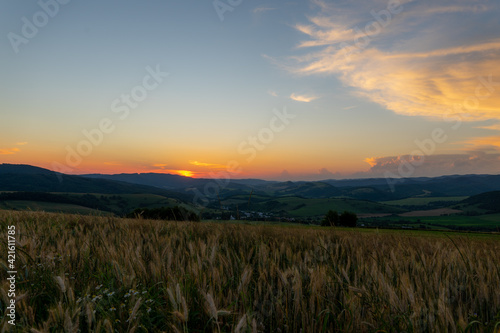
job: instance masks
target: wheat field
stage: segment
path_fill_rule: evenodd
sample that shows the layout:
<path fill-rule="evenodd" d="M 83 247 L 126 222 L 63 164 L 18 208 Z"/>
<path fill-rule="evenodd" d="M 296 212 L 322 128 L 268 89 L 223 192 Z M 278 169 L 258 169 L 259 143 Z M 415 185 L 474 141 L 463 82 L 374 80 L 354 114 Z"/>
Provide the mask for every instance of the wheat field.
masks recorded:
<path fill-rule="evenodd" d="M 0 211 L 1 247 L 1 306 L 0 329 L 4 332 L 174 332 L 500 332 L 500 236 L 474 237 L 461 234 L 419 234 L 366 230 L 231 224 L 168 222 L 29 212 Z M 7 274 L 7 229 L 8 225 L 16 225 L 16 326 L 12 326 L 4 314 L 9 300 Z"/>

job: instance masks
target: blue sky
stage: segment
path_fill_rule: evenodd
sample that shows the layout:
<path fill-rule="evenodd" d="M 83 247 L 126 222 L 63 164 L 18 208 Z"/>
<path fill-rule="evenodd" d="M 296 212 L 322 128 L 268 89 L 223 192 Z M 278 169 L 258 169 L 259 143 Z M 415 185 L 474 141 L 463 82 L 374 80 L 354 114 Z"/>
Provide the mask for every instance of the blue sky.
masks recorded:
<path fill-rule="evenodd" d="M 442 118 L 454 105 L 472 102 L 480 78 L 500 82 L 498 21 L 499 5 L 492 1 L 393 1 L 394 11 L 389 19 L 381 14 L 381 29 L 367 30 L 379 14 L 389 10 L 391 1 L 243 1 L 224 13 L 222 22 L 212 1 L 70 1 L 66 4 L 53 1 L 30 2 L 9 0 L 2 3 L 0 13 L 0 54 L 2 58 L 0 86 L 0 161 L 10 163 L 27 163 L 54 169 L 54 165 L 64 166 L 69 173 L 106 172 L 172 172 L 200 177 L 224 169 L 231 160 L 237 160 L 243 169 L 236 177 L 311 179 L 382 176 L 388 172 L 397 174 L 402 161 L 416 165 L 411 176 L 457 173 L 494 173 L 499 171 L 498 160 L 500 107 L 497 86 L 468 113 L 450 113 L 446 122 Z M 147 68 L 160 68 L 169 75 L 122 121 L 112 109 L 111 103 L 141 84 L 148 73 Z M 296 117 L 258 151 L 256 158 L 249 163 L 237 148 L 251 146 L 247 141 L 268 126 L 276 110 L 285 110 Z M 78 163 L 68 163 L 68 151 L 78 151 L 79 144 L 87 139 L 81 132 L 98 128 L 101 119 L 111 119 L 114 129 L 91 147 L 91 153 L 81 155 Z M 43 17 L 43 6 L 56 3 L 59 7 L 24 44 L 12 43 L 13 33 L 23 38 L 23 17 L 31 23 Z M 444 130 L 446 138 L 427 157 L 411 154 L 420 147 L 415 143 L 431 138 L 436 127 Z M 356 51 L 347 59 L 342 45 L 354 46 Z M 460 119 L 460 126 L 453 128 L 455 118 Z M 364 37 L 368 44 L 355 43 Z"/>

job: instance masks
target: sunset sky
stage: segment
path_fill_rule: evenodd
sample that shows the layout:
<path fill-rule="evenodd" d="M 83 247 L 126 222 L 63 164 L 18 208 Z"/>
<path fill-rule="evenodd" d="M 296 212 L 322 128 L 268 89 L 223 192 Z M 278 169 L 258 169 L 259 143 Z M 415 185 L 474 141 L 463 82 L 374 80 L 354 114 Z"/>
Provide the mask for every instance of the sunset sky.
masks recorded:
<path fill-rule="evenodd" d="M 500 3 L 496 0 L 412 1 L 285 1 L 233 0 L 199 1 L 195 0 L 105 1 L 49 0 L 31 1 L 5 0 L 0 5 L 0 163 L 29 164 L 73 174 L 98 173 L 164 172 L 203 178 L 230 173 L 230 177 L 288 180 L 398 176 L 410 177 L 478 173 L 500 173 Z"/>

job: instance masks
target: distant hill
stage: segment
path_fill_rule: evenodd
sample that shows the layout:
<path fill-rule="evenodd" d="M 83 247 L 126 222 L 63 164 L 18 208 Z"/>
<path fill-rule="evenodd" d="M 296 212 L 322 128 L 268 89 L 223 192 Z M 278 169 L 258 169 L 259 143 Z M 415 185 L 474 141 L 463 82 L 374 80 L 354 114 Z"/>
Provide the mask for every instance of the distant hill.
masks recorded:
<path fill-rule="evenodd" d="M 0 202 L 5 201 L 22 201 L 41 202 L 63 204 L 67 204 L 90 208 L 105 211 L 109 209 L 104 203 L 99 201 L 97 197 L 87 194 L 80 196 L 71 196 L 60 194 L 55 194 L 44 192 L 5 192 L 0 194 Z"/>
<path fill-rule="evenodd" d="M 265 183 L 259 186 L 255 186 L 256 193 L 260 194 L 280 197 L 287 196 L 296 196 L 306 198 L 327 198 L 341 195 L 342 193 L 339 189 L 329 184 L 322 182 L 293 182 L 290 181 L 286 182 Z"/>
<path fill-rule="evenodd" d="M 155 173 L 135 173 L 127 174 L 114 174 L 110 175 L 102 174 L 94 174 L 80 175 L 84 178 L 103 179 L 124 182 L 135 184 L 151 186 L 167 189 L 180 189 L 200 185 L 204 185 L 206 181 L 202 180 L 178 175 Z"/>
<path fill-rule="evenodd" d="M 283 216 L 303 218 L 308 217 L 315 217 L 323 215 L 330 209 L 342 212 L 346 210 L 354 212 L 358 214 L 386 214 L 401 213 L 407 211 L 402 208 L 369 201 L 343 198 L 309 198 L 294 196 L 273 197 L 257 195 L 250 197 L 247 195 L 236 195 L 221 200 L 221 204 L 227 209 L 233 211 L 239 210 L 242 213 L 251 211 L 271 213 Z M 219 203 L 214 203 L 211 208 L 217 209 Z"/>
<path fill-rule="evenodd" d="M 56 174 L 55 172 L 47 169 L 42 168 L 29 165 L 15 164 L 0 164 L 0 175 L 7 174 L 39 174 L 52 175 Z"/>
<path fill-rule="evenodd" d="M 322 198 L 341 197 L 361 200 L 380 201 L 398 200 L 413 197 L 427 197 L 472 196 L 486 192 L 500 191 L 500 175 L 452 175 L 432 178 L 426 177 L 404 178 L 390 181 L 392 185 L 384 178 L 284 182 L 268 181 L 256 179 L 203 179 L 186 177 L 178 175 L 154 173 L 140 173 L 107 175 L 103 174 L 92 174 L 77 176 L 60 174 L 41 168 L 25 165 L 1 164 L 0 169 L 0 190 L 9 191 L 36 191 L 59 192 L 96 193 L 148 193 L 166 195 L 176 198 L 192 198 L 195 193 L 211 193 L 210 200 L 218 200 L 213 193 L 218 189 L 220 198 L 225 198 L 237 195 L 247 195 L 251 192 L 255 194 L 274 197 L 296 196 L 306 198 Z"/>
<path fill-rule="evenodd" d="M 82 175 L 83 177 L 101 179 L 106 179 L 131 183 L 158 187 L 167 189 L 171 189 L 202 188 L 207 184 L 215 181 L 214 179 L 198 178 L 192 178 L 178 175 L 158 173 L 131 173 L 127 174 L 123 173 L 124 174 L 90 174 Z M 263 186 L 270 184 L 277 183 L 275 182 L 257 179 L 229 179 L 229 187 L 236 184 L 250 187 Z M 226 183 L 226 179 L 222 179 L 220 183 Z"/>
<path fill-rule="evenodd" d="M 480 193 L 482 194 L 472 196 L 460 202 L 457 206 L 460 206 L 463 210 L 464 208 L 467 210 L 478 209 L 486 211 L 486 213 L 500 213 L 500 191 L 491 191 L 493 192 Z"/>
<path fill-rule="evenodd" d="M 352 179 L 338 180 L 282 182 L 270 181 L 255 179 L 239 179 L 221 180 L 192 178 L 169 174 L 146 173 L 142 174 L 126 174 L 106 175 L 100 174 L 84 175 L 84 177 L 113 180 L 157 187 L 187 193 L 194 189 L 203 193 L 206 185 L 215 183 L 219 188 L 221 197 L 247 193 L 253 190 L 256 194 L 275 196 L 297 196 L 308 198 L 344 197 L 362 200 L 381 201 L 397 200 L 417 196 L 435 197 L 440 196 L 469 196 L 500 189 L 500 175 L 454 175 L 438 177 L 425 177 L 405 178 L 390 180 L 392 187 L 386 178 Z"/>
<path fill-rule="evenodd" d="M 151 186 L 139 185 L 122 182 L 103 179 L 94 179 L 73 175 L 60 174 L 46 169 L 22 165 L 0 164 L 0 191 L 50 192 L 77 193 L 129 194 L 150 193 L 179 199 L 184 201 L 192 199 L 189 194 L 163 190 L 159 188 Z"/>
<path fill-rule="evenodd" d="M 427 177 L 409 178 L 404 178 L 396 180 L 389 180 L 393 186 L 393 190 L 386 179 L 382 178 L 376 179 L 330 180 L 323 181 L 335 186 L 344 191 L 344 195 L 360 199 L 373 200 L 378 201 L 403 199 L 408 197 L 421 196 L 435 197 L 438 196 L 469 196 L 491 191 L 500 190 L 500 175 L 451 175 L 431 178 Z M 364 191 L 358 191 L 363 187 Z"/>
<path fill-rule="evenodd" d="M 215 200 L 214 189 L 218 189 L 220 197 L 239 194 L 247 194 L 260 185 L 273 183 L 264 180 L 252 179 L 233 180 L 219 179 L 221 180 L 198 178 L 193 178 L 169 174 L 149 173 L 119 174 L 114 175 L 96 174 L 82 175 L 82 177 L 96 179 L 102 179 L 125 182 L 133 184 L 152 186 L 180 193 L 191 196 L 196 195 L 196 193 L 210 193 L 206 196 L 210 199 Z"/>

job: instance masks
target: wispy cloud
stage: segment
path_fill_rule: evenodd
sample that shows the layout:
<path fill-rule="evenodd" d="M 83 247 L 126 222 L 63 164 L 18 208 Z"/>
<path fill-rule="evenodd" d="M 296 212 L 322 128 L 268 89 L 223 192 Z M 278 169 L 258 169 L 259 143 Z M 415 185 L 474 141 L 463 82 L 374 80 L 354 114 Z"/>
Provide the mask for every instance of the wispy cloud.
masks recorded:
<path fill-rule="evenodd" d="M 21 150 L 18 148 L 9 148 L 7 149 L 0 149 L 0 155 L 12 155 L 17 153 Z"/>
<path fill-rule="evenodd" d="M 303 102 L 310 102 L 317 99 L 319 97 L 312 95 L 300 95 L 293 93 L 290 96 L 291 99 L 296 101 Z"/>
<path fill-rule="evenodd" d="M 19 148 L 15 147 L 11 148 L 6 148 L 0 149 L 0 155 L 12 155 L 16 154 L 21 151 Z M 26 145 L 29 143 L 27 142 L 18 142 L 14 144 L 17 146 L 21 146 Z"/>
<path fill-rule="evenodd" d="M 268 94 L 274 97 L 278 97 L 278 95 L 275 91 L 271 90 L 268 90 Z"/>
<path fill-rule="evenodd" d="M 476 128 L 486 129 L 491 130 L 500 131 L 500 123 L 494 123 L 494 124 L 483 126 L 479 126 Z"/>
<path fill-rule="evenodd" d="M 227 167 L 226 165 L 210 163 L 195 161 L 189 161 L 189 164 L 201 167 L 207 167 L 213 169 L 224 169 Z"/>
<path fill-rule="evenodd" d="M 262 13 L 270 11 L 277 9 L 276 8 L 261 6 L 262 7 L 257 7 L 253 9 L 253 13 L 258 14 L 258 13 Z"/>
<path fill-rule="evenodd" d="M 489 6 L 485 4 L 479 4 L 469 5 L 465 4 L 461 5 L 442 5 L 438 3 L 435 6 L 424 11 L 425 14 L 436 14 L 459 13 L 472 13 L 483 12 L 488 10 Z"/>
<path fill-rule="evenodd" d="M 479 137 L 475 137 L 468 140 L 464 142 L 465 148 L 465 149 L 470 150 L 492 150 L 497 151 L 495 150 L 500 150 L 500 134 L 495 136 Z"/>
<path fill-rule="evenodd" d="M 340 11 L 328 10 L 332 5 L 316 0 L 322 10 L 309 18 L 309 24 L 297 24 L 295 28 L 309 38 L 297 45 L 310 52 L 289 58 L 286 66 L 292 72 L 303 75 L 318 75 L 331 74 L 337 76 L 344 84 L 356 88 L 356 93 L 399 114 L 440 118 L 445 114 L 467 112 L 468 116 L 465 120 L 500 119 L 500 38 L 486 35 L 481 38 L 454 38 L 463 18 L 461 14 L 447 19 L 453 22 L 448 28 L 441 28 L 439 14 L 468 12 L 468 20 L 480 24 L 486 7 L 486 1 L 477 0 L 473 6 L 463 1 L 454 2 L 444 1 L 445 5 L 428 2 L 421 4 L 411 0 L 403 6 L 401 14 L 393 14 L 384 28 L 367 9 L 367 15 L 360 17 L 359 11 Z M 359 8 L 373 8 L 373 2 L 361 1 Z M 419 37 L 408 37 L 408 23 Z M 434 28 L 439 30 L 441 43 L 436 43 Z M 424 20 L 418 16 L 424 12 L 428 13 Z M 477 98 L 477 91 L 485 97 Z M 386 8 L 375 8 L 375 13 Z M 411 45 L 405 43 L 411 39 Z M 376 27 L 371 29 L 366 26 Z"/>

